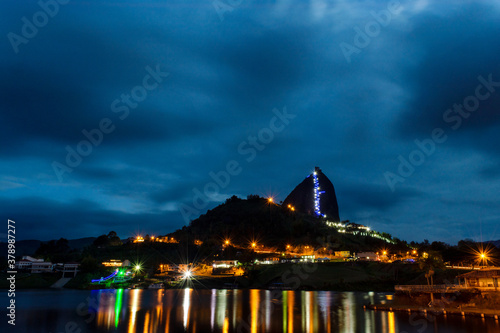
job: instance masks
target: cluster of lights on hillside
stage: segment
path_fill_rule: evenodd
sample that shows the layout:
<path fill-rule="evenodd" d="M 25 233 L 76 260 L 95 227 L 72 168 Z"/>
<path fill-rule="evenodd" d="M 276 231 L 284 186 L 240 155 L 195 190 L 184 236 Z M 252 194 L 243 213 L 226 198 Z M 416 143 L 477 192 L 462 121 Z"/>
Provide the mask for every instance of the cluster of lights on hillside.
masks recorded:
<path fill-rule="evenodd" d="M 170 243 L 179 243 L 175 238 L 166 236 L 162 237 L 162 236 L 157 237 L 153 236 L 149 236 L 149 241 L 153 242 Z M 136 236 L 133 240 L 134 243 L 141 243 L 145 241 L 145 238 L 142 236 Z"/>

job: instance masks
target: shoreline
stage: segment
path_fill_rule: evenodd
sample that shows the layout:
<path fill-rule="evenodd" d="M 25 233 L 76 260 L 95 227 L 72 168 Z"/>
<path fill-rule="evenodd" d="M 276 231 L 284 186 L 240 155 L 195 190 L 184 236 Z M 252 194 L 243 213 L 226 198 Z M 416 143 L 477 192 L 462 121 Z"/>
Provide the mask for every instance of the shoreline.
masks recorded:
<path fill-rule="evenodd" d="M 415 313 L 416 312 L 425 315 L 431 315 L 435 316 L 440 315 L 444 316 L 449 315 L 453 315 L 465 317 L 468 316 L 472 316 L 484 318 L 492 318 L 499 321 L 500 315 L 500 309 L 487 309 L 466 307 L 462 307 L 458 309 L 455 307 L 428 307 L 409 305 L 397 305 L 375 304 L 373 305 L 365 305 L 362 307 L 366 310 L 379 311 L 387 311 L 392 312 L 396 311 L 401 312 Z"/>

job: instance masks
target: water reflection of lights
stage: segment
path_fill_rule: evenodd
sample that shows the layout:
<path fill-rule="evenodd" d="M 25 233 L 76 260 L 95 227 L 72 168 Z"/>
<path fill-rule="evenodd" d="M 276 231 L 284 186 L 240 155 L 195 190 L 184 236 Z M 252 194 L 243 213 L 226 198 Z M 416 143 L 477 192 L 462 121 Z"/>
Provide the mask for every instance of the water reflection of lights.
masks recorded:
<path fill-rule="evenodd" d="M 115 310 L 114 314 L 115 318 L 115 328 L 118 326 L 120 313 L 122 307 L 122 303 L 123 289 L 118 289 L 117 292 L 115 303 Z"/>
<path fill-rule="evenodd" d="M 288 304 L 288 332 L 293 333 L 294 327 L 293 318 L 294 304 L 295 292 L 293 291 L 289 291 Z"/>
<path fill-rule="evenodd" d="M 211 314 L 211 330 L 214 331 L 215 319 L 216 300 L 216 296 L 217 290 L 215 289 L 213 289 L 211 295 L 211 301 L 210 305 L 211 311 L 210 316 Z"/>
<path fill-rule="evenodd" d="M 183 308 L 184 314 L 183 319 L 184 329 L 187 330 L 189 322 L 189 315 L 190 305 L 191 293 L 192 289 L 187 288 L 185 289 L 184 290 L 184 295 Z"/>
<path fill-rule="evenodd" d="M 227 300 L 227 290 L 218 290 L 217 295 L 216 317 L 216 323 L 218 327 L 223 327 L 226 316 Z"/>
<path fill-rule="evenodd" d="M 143 290 L 135 289 L 131 291 L 131 305 L 129 327 L 129 333 L 132 333 L 136 331 L 135 329 L 136 321 L 136 314 L 137 314 L 141 291 Z"/>
<path fill-rule="evenodd" d="M 255 289 L 251 289 L 250 292 L 250 297 L 251 319 L 251 333 L 257 333 L 259 305 L 260 301 L 260 290 Z"/>
<path fill-rule="evenodd" d="M 354 293 L 350 292 L 346 292 L 342 300 L 342 308 L 344 313 L 339 319 L 340 331 L 345 332 L 355 332 L 356 330 L 355 310 L 355 306 Z"/>
<path fill-rule="evenodd" d="M 372 304 L 378 302 L 387 295 L 367 293 L 362 296 L 355 293 L 318 292 L 285 290 L 276 292 L 267 290 L 222 290 L 200 291 L 194 295 L 194 290 L 189 288 L 180 290 L 123 290 L 94 292 L 98 302 L 97 325 L 103 331 L 115 331 L 142 332 L 172 332 L 176 331 L 195 332 L 229 332 L 238 330 L 243 319 L 245 329 L 251 333 L 276 331 L 290 333 L 323 332 L 355 332 L 359 330 L 369 333 L 373 333 L 377 330 L 390 333 L 398 333 L 397 315 L 392 312 L 383 312 L 363 311 L 359 304 L 365 304 L 370 300 Z"/>
<path fill-rule="evenodd" d="M 266 332 L 270 332 L 271 318 L 271 306 L 272 302 L 271 297 L 271 292 L 270 290 L 266 290 L 265 293 L 265 316 Z"/>
<path fill-rule="evenodd" d="M 388 317 L 389 333 L 396 333 L 395 321 L 394 312 L 390 311 L 389 313 L 388 311 Z"/>

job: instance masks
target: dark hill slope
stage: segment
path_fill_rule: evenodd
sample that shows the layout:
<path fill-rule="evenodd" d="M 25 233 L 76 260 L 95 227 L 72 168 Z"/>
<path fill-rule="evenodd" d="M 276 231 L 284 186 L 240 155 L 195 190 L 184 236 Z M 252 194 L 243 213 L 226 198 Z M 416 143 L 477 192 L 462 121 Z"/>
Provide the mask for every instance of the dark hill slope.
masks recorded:
<path fill-rule="evenodd" d="M 305 242 L 311 239 L 325 235 L 328 231 L 327 227 L 318 219 L 302 214 L 283 209 L 279 205 L 269 202 L 263 198 L 257 198 L 245 200 L 233 196 L 223 204 L 209 211 L 197 219 L 192 221 L 189 227 L 189 232 L 195 235 L 202 240 L 213 238 L 223 239 L 229 236 L 236 244 L 244 245 L 253 240 L 257 240 L 269 246 L 278 246 L 293 240 L 297 243 Z"/>
<path fill-rule="evenodd" d="M 283 202 L 283 206 L 286 207 L 290 204 L 292 206 L 299 212 L 316 216 L 315 211 L 314 180 L 314 174 L 310 174 L 291 192 Z M 315 167 L 315 171 L 319 187 L 319 191 L 324 192 L 319 195 L 319 207 L 321 214 L 325 214 L 328 220 L 336 222 L 340 221 L 338 205 L 334 187 L 332 183 L 327 176 L 323 173 L 319 167 Z"/>

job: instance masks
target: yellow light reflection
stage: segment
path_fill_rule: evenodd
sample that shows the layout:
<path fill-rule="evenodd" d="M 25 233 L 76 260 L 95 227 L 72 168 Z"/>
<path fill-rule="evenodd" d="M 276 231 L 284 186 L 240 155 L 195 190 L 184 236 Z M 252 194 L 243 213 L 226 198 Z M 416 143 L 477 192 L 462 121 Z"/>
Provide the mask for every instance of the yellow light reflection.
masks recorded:
<path fill-rule="evenodd" d="M 140 297 L 141 290 L 139 289 L 135 289 L 131 291 L 131 304 L 132 302 L 130 313 L 131 311 L 129 324 L 129 328 L 128 332 L 131 333 L 137 332 L 136 331 L 135 327 L 136 323 L 136 314 L 138 310 L 138 306 Z"/>
<path fill-rule="evenodd" d="M 287 329 L 287 316 L 288 290 L 287 292 L 286 290 L 282 292 L 282 306 L 283 328 L 283 332 L 287 332 L 286 327 Z"/>
<path fill-rule="evenodd" d="M 392 311 L 388 313 L 388 321 L 389 333 L 396 333 L 395 323 L 395 319 L 394 312 L 392 312 Z"/>
<path fill-rule="evenodd" d="M 260 291 L 256 289 L 251 289 L 250 292 L 250 297 L 251 319 L 251 333 L 257 333 L 258 325 L 258 315 L 260 299 Z"/>
<path fill-rule="evenodd" d="M 293 316 L 294 308 L 294 304 L 295 292 L 293 291 L 289 291 L 288 294 L 288 331 L 286 332 L 291 333 L 293 333 L 294 327 Z"/>
<path fill-rule="evenodd" d="M 228 333 L 229 331 L 229 319 L 226 317 L 224 320 L 223 329 L 223 333 Z"/>
<path fill-rule="evenodd" d="M 150 332 L 149 331 L 149 320 L 150 316 L 149 312 L 146 312 L 145 316 L 144 327 L 144 333 Z"/>

